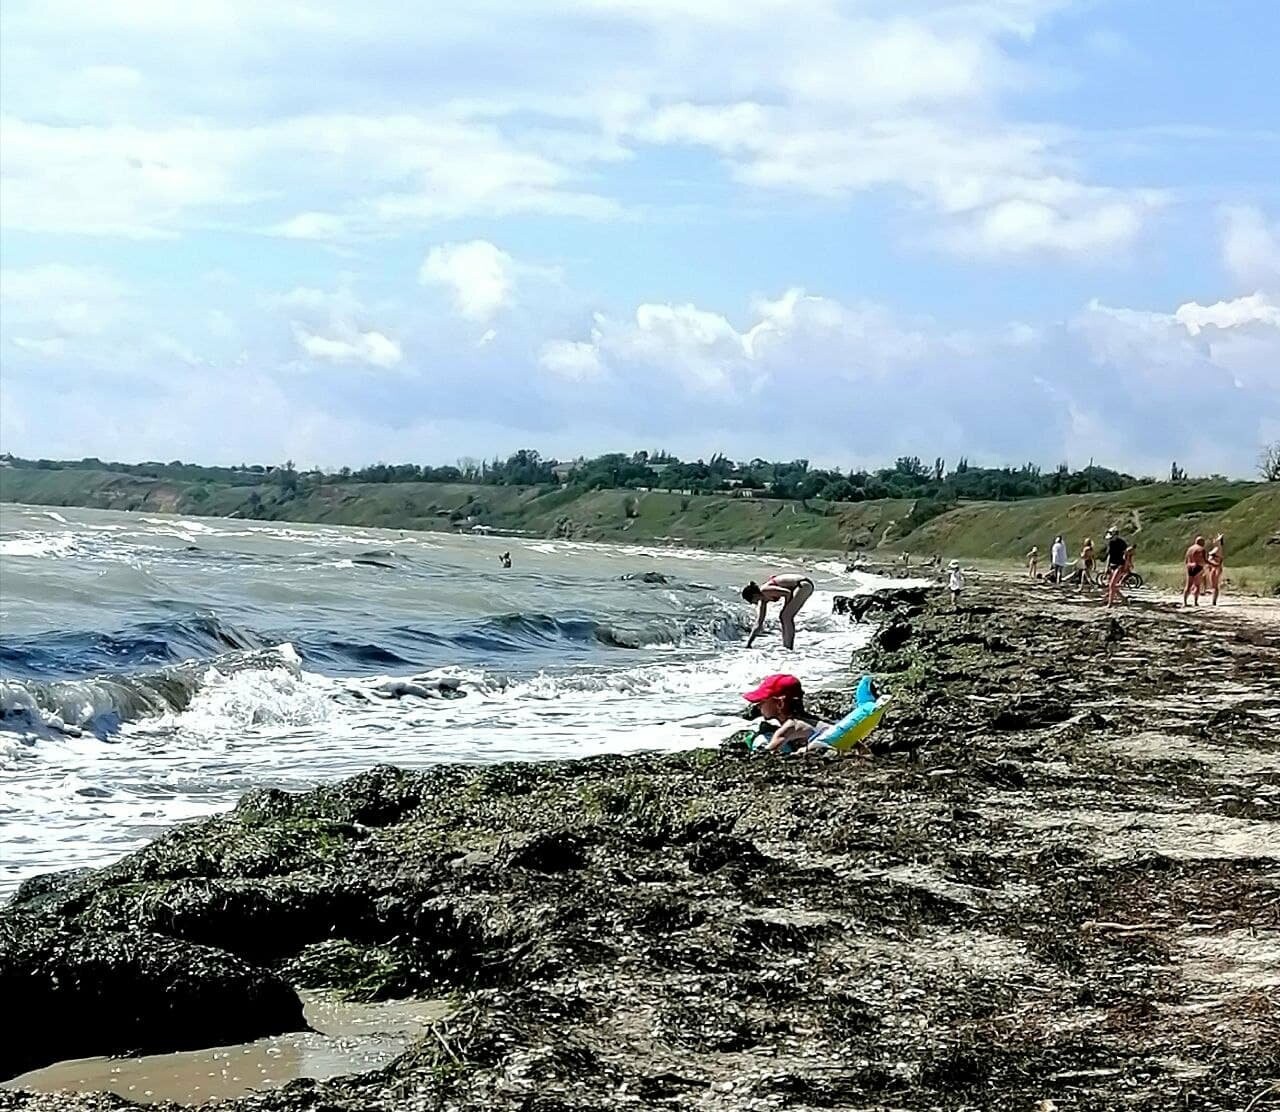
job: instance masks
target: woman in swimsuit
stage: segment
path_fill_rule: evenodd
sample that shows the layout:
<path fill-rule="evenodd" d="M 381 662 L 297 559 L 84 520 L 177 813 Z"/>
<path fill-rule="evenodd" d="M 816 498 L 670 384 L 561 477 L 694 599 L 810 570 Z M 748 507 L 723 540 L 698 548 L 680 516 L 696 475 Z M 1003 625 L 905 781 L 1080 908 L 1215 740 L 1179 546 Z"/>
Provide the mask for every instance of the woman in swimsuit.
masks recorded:
<path fill-rule="evenodd" d="M 1029 573 L 1029 577 L 1034 580 L 1037 576 L 1038 563 L 1039 557 L 1038 546 L 1033 546 L 1026 556 Z"/>
<path fill-rule="evenodd" d="M 1185 556 L 1185 564 L 1186 578 L 1184 587 L 1183 606 L 1187 605 L 1188 596 L 1194 592 L 1195 605 L 1198 606 L 1202 587 L 1201 576 L 1208 563 L 1208 559 L 1202 536 L 1196 536 L 1192 544 L 1187 550 Z"/>
<path fill-rule="evenodd" d="M 762 586 L 752 581 L 743 589 L 742 596 L 748 603 L 759 604 L 756 623 L 748 639 L 747 645 L 749 649 L 763 629 L 769 603 L 782 602 L 779 618 L 782 631 L 783 644 L 788 649 L 794 648 L 795 630 L 795 616 L 814 592 L 814 583 L 810 578 L 796 574 L 771 575 Z"/>
<path fill-rule="evenodd" d="M 1087 537 L 1083 543 L 1080 558 L 1082 569 L 1079 590 L 1083 591 L 1086 583 L 1092 581 L 1095 557 L 1092 539 Z"/>
<path fill-rule="evenodd" d="M 1216 605 L 1218 600 L 1222 573 L 1225 559 L 1224 535 L 1220 534 L 1214 538 L 1212 547 L 1207 554 L 1207 589 L 1212 589 L 1212 605 Z"/>

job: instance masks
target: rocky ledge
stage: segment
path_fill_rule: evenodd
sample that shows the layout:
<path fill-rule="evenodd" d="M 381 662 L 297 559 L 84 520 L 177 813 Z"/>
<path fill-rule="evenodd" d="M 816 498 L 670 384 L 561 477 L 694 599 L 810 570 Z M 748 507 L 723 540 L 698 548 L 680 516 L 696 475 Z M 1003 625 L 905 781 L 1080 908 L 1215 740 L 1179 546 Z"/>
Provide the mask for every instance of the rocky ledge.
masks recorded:
<path fill-rule="evenodd" d="M 31 880 L 0 914 L 0 996 L 15 1027 L 0 1047 L 0 1074 L 71 1056 L 155 1051 L 245 1040 L 303 1024 L 295 989 L 326 987 L 360 998 L 453 995 L 453 1014 L 385 1070 L 324 1082 L 303 1081 L 218 1106 L 238 1110 L 518 1109 L 533 1112 L 624 1109 L 1260 1109 L 1280 1091 L 1280 781 L 1275 677 L 1280 674 L 1280 638 L 1274 625 L 1135 605 L 1112 617 L 1072 591 L 980 584 L 956 612 L 932 596 L 876 605 L 888 618 L 864 661 L 898 697 L 869 755 L 835 762 L 748 757 L 744 749 L 407 772 L 385 767 L 302 795 L 253 792 L 229 815 L 177 828 L 108 869 Z M 122 1098 L 0 1092 L 0 1110 L 133 1108 Z"/>

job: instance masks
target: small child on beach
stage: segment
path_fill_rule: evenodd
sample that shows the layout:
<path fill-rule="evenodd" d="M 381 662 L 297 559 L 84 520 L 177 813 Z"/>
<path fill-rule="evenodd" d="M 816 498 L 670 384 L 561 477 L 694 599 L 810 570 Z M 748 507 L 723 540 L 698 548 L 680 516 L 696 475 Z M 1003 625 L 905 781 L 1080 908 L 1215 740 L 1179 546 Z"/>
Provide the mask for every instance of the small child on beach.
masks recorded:
<path fill-rule="evenodd" d="M 757 687 L 743 696 L 759 713 L 765 721 L 777 724 L 768 741 L 758 747 L 763 751 L 787 755 L 809 742 L 820 723 L 819 719 L 805 710 L 803 688 L 798 678 L 788 674 L 774 674 L 765 677 Z"/>
<path fill-rule="evenodd" d="M 952 559 L 948 566 L 949 575 L 948 582 L 948 587 L 950 591 L 953 609 L 957 607 L 960 594 L 965 585 L 965 579 L 958 560 Z"/>

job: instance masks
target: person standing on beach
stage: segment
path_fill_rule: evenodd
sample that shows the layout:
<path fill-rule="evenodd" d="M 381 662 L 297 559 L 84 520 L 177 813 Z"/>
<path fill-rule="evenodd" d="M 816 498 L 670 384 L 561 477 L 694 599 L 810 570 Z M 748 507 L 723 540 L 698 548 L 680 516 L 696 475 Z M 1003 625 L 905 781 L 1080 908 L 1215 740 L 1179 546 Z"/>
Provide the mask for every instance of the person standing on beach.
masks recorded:
<path fill-rule="evenodd" d="M 1079 590 L 1083 591 L 1085 584 L 1091 579 L 1095 562 L 1095 557 L 1092 538 L 1085 538 L 1080 555 L 1080 561 L 1082 569 Z"/>
<path fill-rule="evenodd" d="M 1067 547 L 1062 535 L 1056 536 L 1051 549 L 1051 555 L 1052 577 L 1055 583 L 1061 584 L 1066 577 L 1067 557 Z"/>
<path fill-rule="evenodd" d="M 951 596 L 953 609 L 958 608 L 958 600 L 966 582 L 958 560 L 952 559 L 948 566 L 949 573 L 948 586 Z"/>
<path fill-rule="evenodd" d="M 1039 557 L 1038 546 L 1033 545 L 1026 557 L 1029 573 L 1029 577 L 1033 580 L 1037 578 L 1037 573 Z"/>
<path fill-rule="evenodd" d="M 1120 565 L 1111 576 L 1106 604 L 1109 609 L 1116 600 L 1126 601 L 1119 587 L 1133 570 L 1134 561 L 1136 557 L 1136 545 L 1127 545 Z"/>
<path fill-rule="evenodd" d="M 1188 596 L 1194 592 L 1194 604 L 1198 606 L 1204 574 L 1208 565 L 1208 558 L 1203 536 L 1196 536 L 1186 551 L 1184 562 L 1186 575 L 1184 587 L 1183 606 L 1187 605 Z"/>
<path fill-rule="evenodd" d="M 1214 538 L 1213 545 L 1206 556 L 1208 565 L 1207 572 L 1208 580 L 1206 589 L 1212 589 L 1212 605 L 1216 606 L 1218 600 L 1221 580 L 1225 558 L 1224 535 L 1220 534 Z"/>
<path fill-rule="evenodd" d="M 1114 600 L 1118 598 L 1123 601 L 1123 596 L 1120 592 L 1120 586 L 1125 575 L 1124 566 L 1128 543 L 1114 528 L 1109 528 L 1106 535 L 1107 579 L 1108 586 L 1107 599 L 1107 607 L 1111 606 Z"/>
<path fill-rule="evenodd" d="M 742 590 L 742 597 L 749 603 L 758 605 L 757 619 L 746 646 L 750 648 L 763 629 L 769 603 L 779 601 L 782 605 L 779 617 L 784 647 L 794 649 L 795 631 L 795 616 L 815 591 L 813 580 L 806 576 L 788 573 L 770 576 L 762 586 L 752 581 Z"/>

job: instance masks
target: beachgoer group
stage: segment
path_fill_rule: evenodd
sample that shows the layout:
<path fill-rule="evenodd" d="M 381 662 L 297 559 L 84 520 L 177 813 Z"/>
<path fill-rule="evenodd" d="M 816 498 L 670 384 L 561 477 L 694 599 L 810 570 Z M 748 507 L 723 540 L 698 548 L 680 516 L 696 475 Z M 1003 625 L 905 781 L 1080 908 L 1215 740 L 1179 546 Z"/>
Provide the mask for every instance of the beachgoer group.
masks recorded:
<path fill-rule="evenodd" d="M 1225 556 L 1225 539 L 1223 534 L 1218 534 L 1214 539 L 1211 548 L 1206 549 L 1204 537 L 1197 535 L 1186 551 L 1184 560 L 1185 574 L 1183 605 L 1188 605 L 1188 598 L 1192 596 L 1198 607 L 1201 593 L 1212 592 L 1212 605 L 1217 605 Z"/>
<path fill-rule="evenodd" d="M 1051 550 L 1051 570 L 1045 579 L 1058 583 L 1076 580 L 1081 591 L 1094 580 L 1094 570 L 1100 559 L 1105 559 L 1105 571 L 1098 576 L 1098 583 L 1106 588 L 1106 603 L 1108 607 L 1125 600 L 1122 589 L 1134 569 L 1136 545 L 1130 543 L 1115 526 L 1106 531 L 1101 553 L 1096 551 L 1092 538 L 1086 537 L 1081 546 L 1074 575 L 1068 576 L 1067 543 L 1062 535 L 1055 536 Z M 1219 533 L 1208 546 L 1203 535 L 1197 535 L 1185 552 L 1183 605 L 1198 605 L 1201 595 L 1210 595 L 1215 606 L 1220 596 L 1225 555 L 1225 537 Z M 1032 546 L 1026 557 L 1030 578 L 1036 578 L 1039 556 L 1038 546 Z"/>

